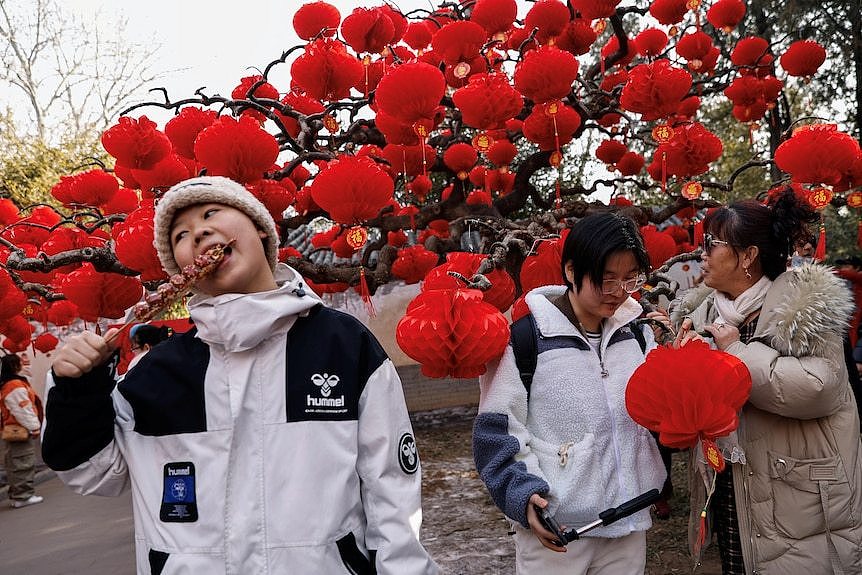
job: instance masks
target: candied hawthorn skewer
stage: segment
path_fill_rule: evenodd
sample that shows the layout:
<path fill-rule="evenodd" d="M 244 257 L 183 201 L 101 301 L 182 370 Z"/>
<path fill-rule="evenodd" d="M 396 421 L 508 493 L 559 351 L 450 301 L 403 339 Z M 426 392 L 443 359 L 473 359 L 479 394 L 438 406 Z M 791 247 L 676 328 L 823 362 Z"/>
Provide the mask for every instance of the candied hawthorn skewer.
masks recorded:
<path fill-rule="evenodd" d="M 194 263 L 186 266 L 178 273 L 172 275 L 166 283 L 160 285 L 155 292 L 146 295 L 144 301 L 135 305 L 133 309 L 134 318 L 126 322 L 106 341 L 110 343 L 124 330 L 134 323 L 148 322 L 177 302 L 189 292 L 197 282 L 214 273 L 224 259 L 225 251 L 235 240 L 233 239 L 225 244 L 220 244 L 195 257 Z"/>

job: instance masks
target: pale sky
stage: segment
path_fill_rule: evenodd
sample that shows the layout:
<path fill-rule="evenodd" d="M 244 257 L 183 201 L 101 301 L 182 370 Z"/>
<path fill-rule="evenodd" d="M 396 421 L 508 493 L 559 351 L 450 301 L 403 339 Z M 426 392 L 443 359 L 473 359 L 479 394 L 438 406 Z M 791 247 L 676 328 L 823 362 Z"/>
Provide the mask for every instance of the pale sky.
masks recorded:
<path fill-rule="evenodd" d="M 300 42 L 293 32 L 292 19 L 296 9 L 304 3 L 298 0 L 242 0 L 229 2 L 214 0 L 61 0 L 63 7 L 90 18 L 99 10 L 102 14 L 101 23 L 106 25 L 122 16 L 128 18 L 128 31 L 135 36 L 132 40 L 143 42 L 152 39 L 161 46 L 162 66 L 169 71 L 161 82 L 173 97 L 189 95 L 204 84 L 210 91 L 227 95 L 242 77 L 256 73 L 251 67 L 263 68 L 282 53 Z M 381 5 L 383 0 L 327 0 L 339 9 L 343 20 L 355 7 Z M 392 2 L 406 12 L 419 7 L 431 8 L 429 0 L 397 0 Z M 286 91 L 289 65 L 280 65 L 281 72 L 272 80 L 280 90 Z"/>

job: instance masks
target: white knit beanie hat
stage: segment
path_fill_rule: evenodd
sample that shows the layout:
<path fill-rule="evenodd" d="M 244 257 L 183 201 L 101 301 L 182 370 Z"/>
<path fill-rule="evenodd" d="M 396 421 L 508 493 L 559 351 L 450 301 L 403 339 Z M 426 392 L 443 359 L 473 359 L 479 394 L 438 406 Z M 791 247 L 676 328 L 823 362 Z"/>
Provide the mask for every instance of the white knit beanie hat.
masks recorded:
<path fill-rule="evenodd" d="M 264 240 L 265 254 L 273 271 L 277 263 L 279 242 L 275 222 L 265 206 L 250 192 L 242 185 L 228 178 L 219 176 L 204 176 L 185 180 L 173 186 L 161 197 L 156 206 L 154 222 L 154 245 L 164 269 L 170 276 L 180 271 L 173 254 L 170 237 L 170 228 L 176 212 L 190 206 L 208 203 L 222 204 L 238 209 L 247 215 L 267 236 Z"/>

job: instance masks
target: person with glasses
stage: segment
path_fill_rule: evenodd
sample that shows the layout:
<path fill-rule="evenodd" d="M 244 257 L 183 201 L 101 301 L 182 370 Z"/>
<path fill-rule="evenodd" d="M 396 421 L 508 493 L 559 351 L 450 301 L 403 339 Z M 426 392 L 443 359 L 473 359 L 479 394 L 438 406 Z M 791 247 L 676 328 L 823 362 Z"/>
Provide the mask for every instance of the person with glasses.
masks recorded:
<path fill-rule="evenodd" d="M 651 525 L 650 511 L 644 510 L 614 524 L 595 529 L 569 549 L 556 543 L 554 535 L 541 526 L 536 508 L 547 508 L 559 523 L 574 529 L 595 521 L 600 513 L 652 489 L 661 489 L 667 473 L 653 436 L 629 417 L 625 405 L 625 388 L 632 373 L 644 361 L 645 353 L 656 346 L 652 329 L 633 323 L 644 311 L 631 295 L 644 285 L 650 262 L 636 223 L 616 212 L 590 215 L 574 224 L 563 245 L 561 272 L 565 285 L 545 286 L 530 291 L 524 299 L 531 313 L 518 321 L 532 323 L 536 340 L 536 366 L 531 380 L 523 380 L 511 344 L 500 359 L 492 362 L 480 382 L 481 399 L 473 436 L 474 458 L 479 472 L 496 504 L 513 523 L 517 574 L 625 574 L 645 572 L 646 531 Z"/>
<path fill-rule="evenodd" d="M 849 384 L 842 344 L 853 309 L 852 294 L 830 268 L 810 263 L 787 270 L 786 261 L 796 242 L 809 236 L 807 226 L 818 221 L 818 216 L 792 185 L 771 189 L 765 201 L 743 200 L 718 209 L 705 218 L 702 266 L 704 285 L 689 291 L 671 305 L 671 318 L 679 327 L 677 345 L 696 339 L 709 339 L 715 347 L 741 359 L 750 371 L 753 383 L 749 400 L 740 411 L 738 431 L 718 441 L 728 465 L 717 477 L 703 464 L 701 450 L 690 451 L 691 518 L 688 537 L 692 550 L 710 484 L 716 487 L 707 511 L 707 523 L 716 535 L 724 574 L 776 573 L 862 573 L 862 447 L 857 406 Z"/>
<path fill-rule="evenodd" d="M 127 371 L 131 369 L 156 345 L 168 339 L 172 335 L 172 330 L 166 326 L 156 326 L 148 324 L 137 324 L 130 329 L 130 339 L 131 343 L 130 350 L 134 355 L 127 368 Z"/>

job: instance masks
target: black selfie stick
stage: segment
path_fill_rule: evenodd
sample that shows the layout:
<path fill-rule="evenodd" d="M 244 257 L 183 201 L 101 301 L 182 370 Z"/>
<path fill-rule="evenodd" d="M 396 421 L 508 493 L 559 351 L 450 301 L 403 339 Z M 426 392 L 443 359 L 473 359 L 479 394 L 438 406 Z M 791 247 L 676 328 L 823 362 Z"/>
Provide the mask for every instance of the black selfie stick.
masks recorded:
<path fill-rule="evenodd" d="M 660 499 L 660 490 L 653 489 L 615 507 L 609 508 L 599 514 L 599 519 L 580 528 L 562 531 L 556 521 L 548 514 L 546 509 L 537 509 L 540 518 L 544 526 L 558 537 L 565 544 L 578 539 L 587 532 L 601 526 L 609 525 L 623 518 L 631 515 L 647 507 Z"/>

